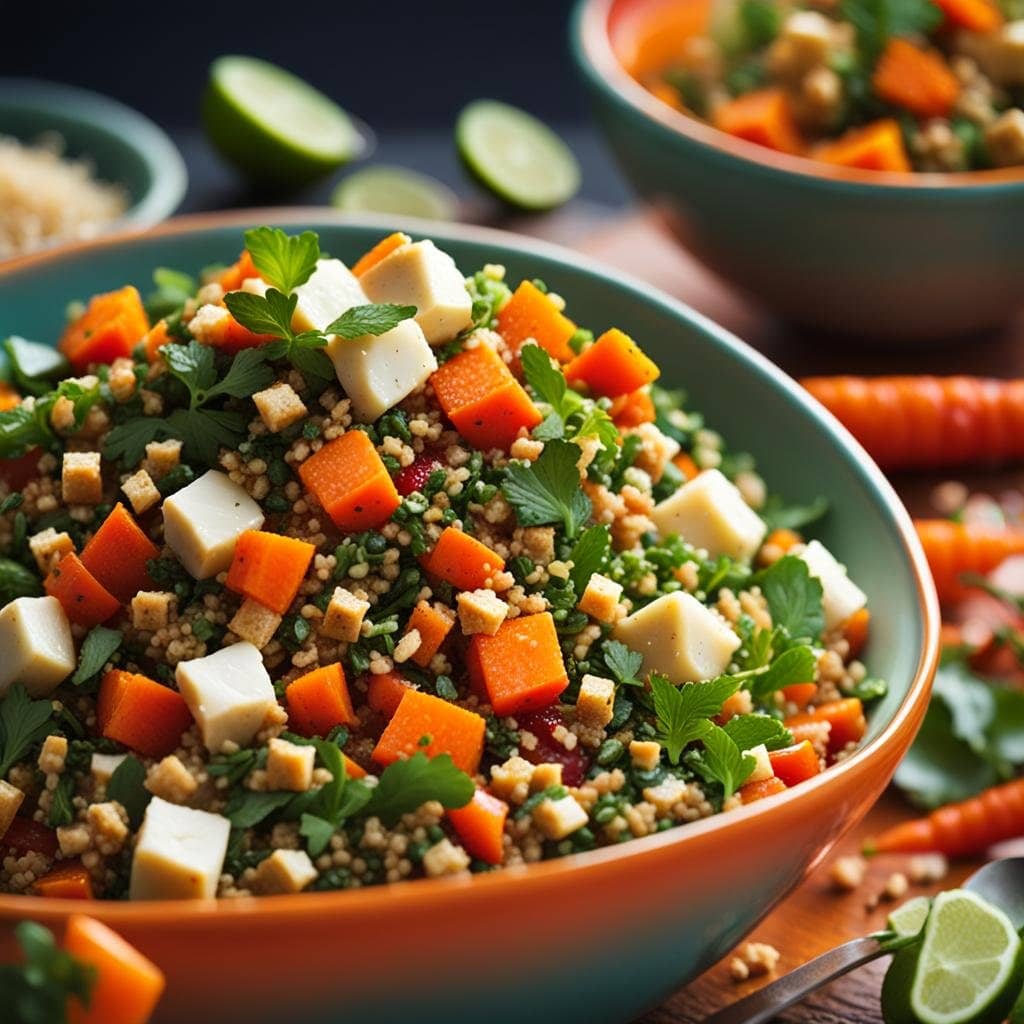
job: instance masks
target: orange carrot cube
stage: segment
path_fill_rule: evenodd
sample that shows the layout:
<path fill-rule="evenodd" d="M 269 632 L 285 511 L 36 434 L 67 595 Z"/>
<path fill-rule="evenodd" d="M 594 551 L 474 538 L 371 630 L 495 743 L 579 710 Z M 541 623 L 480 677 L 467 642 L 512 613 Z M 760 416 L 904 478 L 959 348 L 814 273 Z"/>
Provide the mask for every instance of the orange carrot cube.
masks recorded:
<path fill-rule="evenodd" d="M 780 88 L 771 88 L 745 93 L 721 105 L 715 110 L 714 124 L 718 129 L 741 139 L 785 153 L 798 154 L 804 146 L 793 112 L 791 103 L 785 91 Z"/>
<path fill-rule="evenodd" d="M 576 330 L 576 325 L 559 311 L 549 297 L 538 289 L 531 281 L 523 281 L 498 315 L 498 331 L 513 351 L 517 352 L 528 339 L 533 340 L 559 362 L 568 362 L 575 356 L 568 343 Z"/>
<path fill-rule="evenodd" d="M 318 668 L 293 681 L 285 690 L 290 725 L 298 733 L 305 736 L 325 736 L 337 725 L 351 726 L 358 723 L 358 718 L 354 711 L 343 667 L 339 662 Z"/>
<path fill-rule="evenodd" d="M 412 661 L 422 668 L 426 668 L 443 643 L 455 622 L 455 614 L 441 606 L 433 606 L 425 600 L 421 600 L 415 607 L 408 622 L 408 630 L 417 629 L 420 634 L 420 646 L 411 657 Z"/>
<path fill-rule="evenodd" d="M 775 776 L 770 778 L 748 783 L 738 789 L 738 795 L 741 801 L 745 805 L 785 791 L 787 787 L 783 781 Z"/>
<path fill-rule="evenodd" d="M 509 807 L 506 803 L 485 790 L 477 788 L 472 800 L 465 807 L 448 810 L 447 815 L 463 846 L 471 855 L 489 864 L 497 865 L 502 863 L 504 856 L 503 835 Z"/>
<path fill-rule="evenodd" d="M 372 673 L 368 683 L 367 696 L 367 704 L 376 712 L 390 719 L 394 714 L 411 684 L 396 672 L 389 672 L 378 675 Z"/>
<path fill-rule="evenodd" d="M 94 296 L 83 313 L 65 329 L 59 347 L 77 373 L 83 373 L 90 364 L 100 363 L 110 364 L 117 358 L 130 356 L 135 345 L 148 331 L 150 326 L 138 290 L 130 285 L 117 291 Z"/>
<path fill-rule="evenodd" d="M 781 750 L 769 752 L 769 757 L 775 776 L 782 780 L 787 786 L 793 786 L 821 772 L 821 764 L 810 741 L 805 740 L 795 745 Z"/>
<path fill-rule="evenodd" d="M 960 93 L 960 83 L 942 55 L 936 50 L 924 50 L 899 36 L 890 39 L 876 65 L 872 78 L 872 83 L 877 96 L 887 102 L 907 110 L 920 117 L 944 117 L 950 113 Z"/>
<path fill-rule="evenodd" d="M 315 552 L 315 546 L 307 542 L 264 531 L 249 530 L 243 533 L 237 540 L 226 583 L 228 588 L 256 601 L 281 616 L 286 612 L 296 595 Z"/>
<path fill-rule="evenodd" d="M 153 590 L 157 587 L 148 573 L 147 562 L 159 556 L 159 550 L 138 525 L 122 503 L 118 502 L 82 551 L 81 562 L 102 585 L 122 603 L 128 603 L 140 590 Z"/>
<path fill-rule="evenodd" d="M 890 118 L 852 129 L 837 139 L 817 147 L 814 151 L 815 158 L 824 162 L 841 166 L 870 170 L 898 172 L 911 172 L 912 166 L 906 151 L 900 126 L 895 119 Z"/>
<path fill-rule="evenodd" d="M 104 588 L 85 566 L 74 552 L 70 552 L 61 558 L 44 581 L 46 593 L 57 598 L 71 622 L 88 627 L 98 625 L 115 615 L 121 606 L 117 598 Z"/>
<path fill-rule="evenodd" d="M 450 583 L 461 590 L 485 589 L 496 574 L 503 571 L 505 566 L 503 558 L 482 543 L 460 529 L 450 526 L 443 531 L 434 548 L 420 559 L 427 572 Z"/>
<path fill-rule="evenodd" d="M 641 389 L 616 397 L 612 402 L 609 414 L 614 422 L 620 429 L 639 426 L 644 423 L 653 423 L 656 418 L 656 412 L 653 401 L 648 391 L 644 389 Z"/>
<path fill-rule="evenodd" d="M 786 719 L 785 724 L 791 731 L 795 728 L 813 723 L 829 723 L 831 727 L 828 743 L 828 752 L 834 755 L 846 748 L 848 744 L 859 742 L 864 736 L 867 726 L 862 703 L 859 698 L 846 698 L 814 707 Z"/>
<path fill-rule="evenodd" d="M 33 888 L 37 895 L 49 898 L 92 899 L 94 895 L 90 873 L 82 864 L 80 860 L 75 859 L 59 863 L 34 883 Z"/>
<path fill-rule="evenodd" d="M 182 735 L 193 722 L 191 713 L 180 693 L 143 675 L 112 668 L 103 678 L 98 695 L 96 712 L 99 729 L 104 737 L 115 740 L 140 753 L 152 757 L 164 757 L 173 752 L 180 744 Z"/>
<path fill-rule="evenodd" d="M 613 327 L 606 332 L 571 362 L 565 369 L 566 379 L 583 381 L 595 395 L 613 397 L 633 391 L 658 379 L 660 371 L 656 364 L 646 356 L 629 336 Z"/>

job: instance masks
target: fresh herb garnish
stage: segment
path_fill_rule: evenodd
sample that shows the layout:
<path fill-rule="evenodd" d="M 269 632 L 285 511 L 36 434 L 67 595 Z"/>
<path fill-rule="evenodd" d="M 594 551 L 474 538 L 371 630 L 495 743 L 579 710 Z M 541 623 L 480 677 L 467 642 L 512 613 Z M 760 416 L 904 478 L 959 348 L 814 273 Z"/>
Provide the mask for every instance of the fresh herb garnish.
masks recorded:
<path fill-rule="evenodd" d="M 546 443 L 543 451 L 536 461 L 527 465 L 512 462 L 507 466 L 502 490 L 506 498 L 515 508 L 521 525 L 532 526 L 556 523 L 562 525 L 568 538 L 573 539 L 591 514 L 591 502 L 580 486 L 579 473 L 575 465 L 581 454 L 577 446 L 561 440 L 553 440 Z"/>
<path fill-rule="evenodd" d="M 657 737 L 666 749 L 671 763 L 678 764 L 681 753 L 688 744 L 705 736 L 712 727 L 711 718 L 720 713 L 724 702 L 739 689 L 740 682 L 736 677 L 724 676 L 705 682 L 687 683 L 677 686 L 658 673 L 651 673 L 650 684 L 657 720 Z"/>
<path fill-rule="evenodd" d="M 145 298 L 145 308 L 150 321 L 154 323 L 161 318 L 167 317 L 181 309 L 184 303 L 196 293 L 198 283 L 189 275 L 171 268 L 159 267 L 152 274 L 155 289 Z"/>
<path fill-rule="evenodd" d="M 770 664 L 767 671 L 753 677 L 750 686 L 751 694 L 755 701 L 762 701 L 784 687 L 799 683 L 813 682 L 815 678 L 817 660 L 812 649 L 806 645 L 798 645 L 783 651 Z"/>
<path fill-rule="evenodd" d="M 394 762 L 384 770 L 366 808 L 367 815 L 376 815 L 387 825 L 393 825 L 403 814 L 412 812 L 429 800 L 437 800 L 447 809 L 463 807 L 473 798 L 474 783 L 466 773 L 457 768 L 448 754 L 440 754 L 430 759 L 421 751 L 417 751 L 410 758 Z"/>
<path fill-rule="evenodd" d="M 103 667 L 120 647 L 123 641 L 123 634 L 119 631 L 96 625 L 86 636 L 81 646 L 78 666 L 71 680 L 72 684 L 79 686 L 91 680 Z"/>
<path fill-rule="evenodd" d="M 371 789 L 359 780 L 348 780 L 341 751 L 335 743 L 324 740 L 314 740 L 319 759 L 331 773 L 333 779 L 318 790 L 315 797 L 301 817 L 299 831 L 307 840 L 307 847 L 311 857 L 319 856 L 326 848 L 334 832 L 347 818 L 359 813 L 367 804 L 371 797 Z"/>
<path fill-rule="evenodd" d="M 642 655 L 629 649 L 626 645 L 617 640 L 609 639 L 602 646 L 602 655 L 605 665 L 615 681 L 621 685 L 634 686 L 642 686 L 642 681 L 636 676 L 643 664 L 643 659 Z"/>
<path fill-rule="evenodd" d="M 288 791 L 256 791 L 236 788 L 225 809 L 225 814 L 234 828 L 247 829 L 259 824 L 273 812 L 283 807 L 295 798 L 295 794 Z"/>
<path fill-rule="evenodd" d="M 18 562 L 5 558 L 0 558 L 0 608 L 18 598 L 25 596 L 30 597 L 39 596 L 42 592 L 42 587 L 36 574 Z"/>
<path fill-rule="evenodd" d="M 577 595 L 581 595 L 593 574 L 603 571 L 606 566 L 610 549 L 610 537 L 608 525 L 601 524 L 586 529 L 580 536 L 573 547 L 569 557 L 573 564 L 570 573 L 570 577 Z"/>
<path fill-rule="evenodd" d="M 345 311 L 327 327 L 324 333 L 328 335 L 336 335 L 346 340 L 354 340 L 368 335 L 379 336 L 395 328 L 400 323 L 415 316 L 417 309 L 411 305 L 383 304 L 367 304 L 353 307 Z"/>
<path fill-rule="evenodd" d="M 264 280 L 284 294 L 289 294 L 297 287 L 305 283 L 314 272 L 320 255 L 319 239 L 315 232 L 305 231 L 297 236 L 288 236 L 282 229 L 262 226 L 244 232 L 245 246 Z"/>
<path fill-rule="evenodd" d="M 858 50 L 865 63 L 870 67 L 874 65 L 892 36 L 928 35 L 939 23 L 942 17 L 941 10 L 932 0 L 840 0 L 840 17 L 854 25 Z"/>
<path fill-rule="evenodd" d="M 722 728 L 708 721 L 707 728 L 700 737 L 703 749 L 694 760 L 694 766 L 706 781 L 720 783 L 723 788 L 723 798 L 728 801 L 735 792 L 748 778 L 756 766 L 756 759 L 751 755 L 743 753 L 729 734 Z"/>
<path fill-rule="evenodd" d="M 726 732 L 742 752 L 762 744 L 769 750 L 776 750 L 793 744 L 793 736 L 782 722 L 769 715 L 756 713 L 732 716 L 724 726 Z"/>
<path fill-rule="evenodd" d="M 83 387 L 77 380 L 64 380 L 53 390 L 36 400 L 31 406 L 23 402 L 12 409 L 0 413 L 0 458 L 16 458 L 34 447 L 49 448 L 57 442 L 58 438 L 52 427 L 50 417 L 54 406 L 59 399 L 64 398 L 72 403 L 75 430 L 81 427 L 89 410 L 101 397 L 101 386 L 98 382 L 89 388 Z"/>
<path fill-rule="evenodd" d="M 127 813 L 132 828 L 136 829 L 140 826 L 152 795 L 144 786 L 146 771 L 141 761 L 133 755 L 128 755 L 116 768 L 107 783 L 106 792 L 108 799 L 116 801 L 122 805 Z"/>
<path fill-rule="evenodd" d="M 50 732 L 53 708 L 51 700 L 30 700 L 23 684 L 15 683 L 8 691 L 6 696 L 0 704 L 0 779 L 4 779 L 11 767 L 25 757 L 33 745 L 44 739 Z"/>
<path fill-rule="evenodd" d="M 754 581 L 761 589 L 769 608 L 774 626 L 783 628 L 792 639 L 805 638 L 816 641 L 824 628 L 823 593 L 820 581 L 811 575 L 805 562 L 795 556 L 787 555 L 777 561 L 771 566 L 755 575 Z"/>
<path fill-rule="evenodd" d="M 771 494 L 759 512 L 769 530 L 782 529 L 798 530 L 822 518 L 829 511 L 829 501 L 824 497 L 819 495 L 806 505 L 786 505 L 779 496 Z"/>

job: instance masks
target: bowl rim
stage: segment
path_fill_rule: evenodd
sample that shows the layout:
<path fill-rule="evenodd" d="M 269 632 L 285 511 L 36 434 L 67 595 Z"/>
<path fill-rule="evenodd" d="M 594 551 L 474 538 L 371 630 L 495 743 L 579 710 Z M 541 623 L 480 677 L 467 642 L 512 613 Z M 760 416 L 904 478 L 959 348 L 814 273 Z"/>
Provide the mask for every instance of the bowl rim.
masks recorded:
<path fill-rule="evenodd" d="M 184 197 L 188 182 L 186 165 L 179 151 L 165 131 L 139 111 L 108 95 L 74 85 L 29 77 L 0 77 L 0 103 L 10 96 L 33 108 L 57 110 L 64 118 L 77 121 L 91 131 L 102 131 L 117 138 L 120 143 L 139 157 L 149 173 L 150 184 L 113 224 L 112 231 L 102 236 L 118 233 L 128 226 L 144 227 L 157 224 L 173 214 Z"/>
<path fill-rule="evenodd" d="M 624 287 L 638 301 L 652 304 L 711 337 L 754 374 L 767 379 L 797 405 L 834 441 L 836 452 L 893 518 L 917 592 L 922 620 L 921 650 L 905 696 L 882 731 L 848 758 L 799 786 L 773 797 L 667 831 L 591 851 L 462 878 L 417 879 L 356 889 L 227 900 L 101 902 L 86 909 L 111 925 L 185 927 L 198 920 L 228 928 L 255 915 L 280 922 L 323 914 L 373 914 L 385 899 L 411 911 L 440 906 L 457 895 L 491 900 L 512 886 L 556 884 L 583 870 L 606 870 L 617 862 L 652 855 L 668 847 L 698 841 L 713 832 L 739 833 L 747 821 L 770 813 L 782 803 L 793 804 L 846 776 L 862 775 L 872 758 L 911 727 L 927 701 L 939 658 L 939 604 L 925 556 L 909 515 L 889 481 L 847 429 L 792 378 L 748 344 L 697 311 L 635 277 L 565 247 L 498 229 L 401 217 L 402 227 L 431 238 L 503 247 L 527 257 L 540 255 Z M 395 230 L 395 218 L 388 216 L 355 216 L 314 207 L 285 207 L 185 215 L 146 231 L 127 231 L 47 252 L 28 254 L 0 266 L 0 286 L 25 273 L 103 250 L 258 223 L 379 229 L 383 234 Z M 82 901 L 0 893 L 0 920 L 31 918 L 55 923 L 83 909 Z"/>
<path fill-rule="evenodd" d="M 808 184 L 823 187 L 853 186 L 859 190 L 917 193 L 1005 192 L 1024 188 L 1024 167 L 1018 167 L 947 173 L 871 171 L 828 164 L 810 158 L 782 153 L 730 135 L 697 118 L 688 116 L 656 98 L 629 74 L 614 51 L 608 29 L 609 16 L 622 0 L 577 0 L 570 21 L 570 47 L 577 64 L 596 87 L 605 91 L 621 105 L 653 122 L 669 136 L 681 136 L 689 141 L 773 173 L 804 178 Z"/>

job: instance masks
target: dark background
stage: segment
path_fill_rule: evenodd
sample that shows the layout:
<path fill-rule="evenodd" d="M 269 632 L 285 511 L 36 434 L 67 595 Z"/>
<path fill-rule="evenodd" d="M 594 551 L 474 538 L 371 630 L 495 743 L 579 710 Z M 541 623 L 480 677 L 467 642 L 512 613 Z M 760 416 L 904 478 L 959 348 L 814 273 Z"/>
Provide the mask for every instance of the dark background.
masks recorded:
<path fill-rule="evenodd" d="M 375 130 L 378 145 L 370 160 L 412 166 L 444 179 L 473 204 L 477 194 L 460 167 L 451 139 L 457 112 L 470 100 L 485 96 L 505 100 L 540 115 L 563 135 L 578 155 L 584 170 L 583 197 L 618 206 L 628 193 L 590 122 L 584 92 L 569 55 L 568 24 L 572 0 L 522 0 L 491 4 L 484 0 L 327 2 L 295 0 L 165 0 L 161 3 L 117 0 L 102 3 L 31 0 L 0 0 L 3 29 L 0 38 L 0 75 L 50 79 L 78 85 L 114 96 L 151 117 L 173 135 L 190 167 L 191 186 L 184 210 L 206 209 L 279 198 L 248 193 L 232 172 L 220 164 L 201 136 L 199 105 L 210 61 L 224 53 L 250 54 L 278 63 L 305 78 Z M 328 182 L 289 199 L 325 201 L 341 173 Z"/>

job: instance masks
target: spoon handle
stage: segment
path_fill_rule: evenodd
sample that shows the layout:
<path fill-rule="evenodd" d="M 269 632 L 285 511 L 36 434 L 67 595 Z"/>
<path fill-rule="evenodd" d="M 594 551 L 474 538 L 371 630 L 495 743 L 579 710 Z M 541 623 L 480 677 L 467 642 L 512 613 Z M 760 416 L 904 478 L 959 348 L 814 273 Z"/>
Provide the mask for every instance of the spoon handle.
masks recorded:
<path fill-rule="evenodd" d="M 704 1024 L 761 1024 L 772 1019 L 783 1010 L 829 982 L 886 953 L 873 938 L 859 938 L 841 945 L 813 959 L 779 979 L 768 984 L 729 1007 L 707 1018 Z"/>

